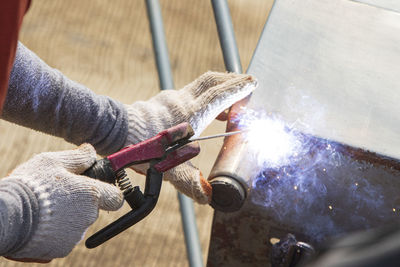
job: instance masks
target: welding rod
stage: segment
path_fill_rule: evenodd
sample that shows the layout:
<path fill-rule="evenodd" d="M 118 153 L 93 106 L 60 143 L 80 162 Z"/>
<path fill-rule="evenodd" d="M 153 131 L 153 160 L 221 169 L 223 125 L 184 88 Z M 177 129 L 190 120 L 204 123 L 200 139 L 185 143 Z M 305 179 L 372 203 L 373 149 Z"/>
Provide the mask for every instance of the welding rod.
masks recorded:
<path fill-rule="evenodd" d="M 196 141 L 200 141 L 212 139 L 217 138 L 230 136 L 246 132 L 249 130 L 237 130 L 239 131 L 235 131 L 223 133 L 212 135 L 190 139 L 190 141 L 194 142 Z"/>

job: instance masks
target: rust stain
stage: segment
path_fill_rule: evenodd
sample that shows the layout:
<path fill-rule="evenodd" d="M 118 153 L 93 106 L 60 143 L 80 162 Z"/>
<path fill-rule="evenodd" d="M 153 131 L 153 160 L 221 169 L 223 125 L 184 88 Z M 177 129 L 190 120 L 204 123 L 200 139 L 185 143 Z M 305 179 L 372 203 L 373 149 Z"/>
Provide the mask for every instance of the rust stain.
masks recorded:
<path fill-rule="evenodd" d="M 316 239 L 305 232 L 306 226 L 302 221 L 279 220 L 265 208 L 257 205 L 250 200 L 251 196 L 258 192 L 252 188 L 250 195 L 242 209 L 235 213 L 228 213 L 216 212 L 213 223 L 208 262 L 208 266 L 268 266 L 270 262 L 270 253 L 271 245 L 269 241 L 271 237 L 282 238 L 288 233 L 294 234 L 298 240 L 309 243 L 317 248 L 325 238 L 333 233 L 327 233 L 323 239 Z M 395 159 L 362 149 L 303 134 L 300 137 L 308 142 L 309 151 L 298 164 L 291 166 L 285 166 L 284 172 L 280 169 L 268 169 L 262 174 L 270 179 L 261 180 L 257 185 L 262 190 L 269 187 L 273 190 L 271 183 L 277 182 L 303 171 L 307 171 L 307 164 L 314 161 L 320 151 L 326 149 L 327 145 L 334 147 L 335 152 L 339 154 L 343 161 L 343 165 L 336 168 L 348 168 L 347 174 L 361 178 L 352 183 L 356 191 L 361 189 L 367 183 L 382 188 L 389 204 L 387 208 L 390 217 L 380 218 L 375 218 L 374 213 L 368 206 L 359 207 L 358 215 L 365 216 L 365 225 L 359 225 L 359 229 L 371 227 L 390 221 L 399 221 L 397 214 L 400 207 L 400 197 L 396 196 L 392 188 L 400 185 L 400 179 L 394 179 L 400 176 L 400 161 Z M 332 216 L 334 222 L 343 227 L 337 230 L 337 233 L 345 233 L 353 230 L 357 227 L 347 216 L 353 212 L 349 210 L 343 210 L 346 206 L 347 196 L 340 196 L 341 192 L 335 193 L 328 191 L 325 201 L 326 205 L 324 210 L 312 211 L 317 215 L 325 215 Z M 327 181 L 334 180 L 338 183 L 343 182 L 342 177 L 333 177 L 332 170 L 323 164 L 315 166 L 315 172 L 318 178 Z M 303 200 L 300 195 L 290 198 L 292 205 L 300 205 Z M 295 183 L 291 185 L 293 191 L 298 192 L 305 189 Z M 334 188 L 336 184 L 331 184 L 329 188 Z M 227 143 L 228 149 L 231 144 Z M 378 171 L 379 177 L 375 176 Z"/>

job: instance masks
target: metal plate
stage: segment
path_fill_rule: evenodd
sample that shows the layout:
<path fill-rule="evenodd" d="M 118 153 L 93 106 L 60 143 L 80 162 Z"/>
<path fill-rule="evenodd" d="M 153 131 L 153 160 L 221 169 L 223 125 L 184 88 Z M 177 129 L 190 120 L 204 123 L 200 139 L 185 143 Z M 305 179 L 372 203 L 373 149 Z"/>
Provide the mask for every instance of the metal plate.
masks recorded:
<path fill-rule="evenodd" d="M 289 124 L 300 120 L 299 129 L 320 137 L 363 148 L 400 159 L 400 89 L 400 13 L 390 11 L 351 1 L 341 0 L 312 0 L 300 1 L 282 0 L 276 2 L 253 58 L 248 72 L 255 75 L 260 83 L 260 88 L 256 91 L 249 104 L 252 107 L 261 107 L 269 111 L 280 113 Z"/>
<path fill-rule="evenodd" d="M 379 8 L 383 8 L 389 10 L 395 11 L 396 12 L 400 12 L 400 1 L 396 0 L 353 0 L 353 1 L 367 4 L 378 7 Z"/>
<path fill-rule="evenodd" d="M 391 1 L 381 1 L 377 4 L 343 0 L 276 0 L 248 71 L 257 77 L 260 85 L 250 100 L 249 107 L 276 113 L 289 124 L 293 124 L 310 146 L 308 152 L 294 165 L 265 170 L 249 181 L 249 196 L 243 208 L 237 213 L 215 213 L 208 259 L 208 266 L 268 266 L 272 237 L 282 238 L 289 232 L 295 234 L 299 240 L 311 243 L 318 248 L 327 238 L 399 221 L 400 200 L 397 188 L 400 188 L 400 115 L 400 23 L 400 15 L 397 4 L 391 6 Z M 243 154 L 235 161 L 245 165 Z"/>

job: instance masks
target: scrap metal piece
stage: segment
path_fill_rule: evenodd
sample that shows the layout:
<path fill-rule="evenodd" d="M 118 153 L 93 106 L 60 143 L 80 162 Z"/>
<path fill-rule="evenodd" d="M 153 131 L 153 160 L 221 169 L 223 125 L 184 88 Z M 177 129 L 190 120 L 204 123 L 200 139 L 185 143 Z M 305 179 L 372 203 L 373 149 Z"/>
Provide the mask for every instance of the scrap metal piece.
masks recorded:
<path fill-rule="evenodd" d="M 314 249 L 311 245 L 304 242 L 297 241 L 295 236 L 293 234 L 289 234 L 278 242 L 272 245 L 271 254 L 271 267 L 292 267 L 299 266 L 303 264 L 309 260 L 315 253 Z"/>

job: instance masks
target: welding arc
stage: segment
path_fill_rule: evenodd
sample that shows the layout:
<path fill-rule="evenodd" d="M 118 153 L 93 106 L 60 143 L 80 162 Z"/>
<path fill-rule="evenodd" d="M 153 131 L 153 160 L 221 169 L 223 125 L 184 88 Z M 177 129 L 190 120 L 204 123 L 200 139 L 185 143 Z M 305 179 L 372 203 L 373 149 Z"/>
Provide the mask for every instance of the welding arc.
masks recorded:
<path fill-rule="evenodd" d="M 241 130 L 239 131 L 235 131 L 224 133 L 212 135 L 201 137 L 191 139 L 189 140 L 193 142 L 196 141 L 200 141 L 205 140 L 212 139 L 216 138 L 229 136 L 242 133 L 248 131 L 246 130 Z"/>

